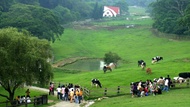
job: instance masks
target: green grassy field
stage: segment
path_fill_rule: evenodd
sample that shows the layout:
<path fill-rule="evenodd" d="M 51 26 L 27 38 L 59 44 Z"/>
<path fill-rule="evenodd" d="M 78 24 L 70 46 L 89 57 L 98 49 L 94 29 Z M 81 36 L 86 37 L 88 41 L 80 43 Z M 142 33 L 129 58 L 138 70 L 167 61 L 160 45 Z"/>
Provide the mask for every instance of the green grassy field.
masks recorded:
<path fill-rule="evenodd" d="M 100 101 L 96 101 L 91 107 L 119 107 L 117 106 L 122 107 L 162 107 L 160 106 L 167 107 L 189 107 L 189 97 L 190 97 L 189 93 L 189 89 L 182 89 L 184 90 L 178 89 L 177 91 L 177 89 L 166 93 L 166 92 L 161 95 L 151 96 L 135 98 L 131 98 L 130 96 L 123 96 L 111 98 L 104 99 Z"/>
<path fill-rule="evenodd" d="M 91 90 L 101 91 L 103 92 L 104 88 L 111 88 L 119 86 L 129 86 L 130 82 L 142 80 L 144 81 L 148 79 L 152 80 L 161 76 L 165 76 L 170 75 L 171 78 L 178 76 L 178 73 L 186 71 L 190 71 L 190 56 L 189 51 L 190 49 L 188 40 L 177 40 L 169 38 L 159 37 L 155 35 L 151 31 L 151 27 L 152 19 L 147 19 L 145 20 L 137 20 L 139 21 L 131 20 L 128 21 L 124 20 L 120 20 L 107 22 L 95 23 L 95 26 L 79 26 L 71 28 L 66 28 L 64 33 L 60 41 L 57 41 L 52 45 L 55 57 L 55 62 L 66 58 L 73 57 L 103 58 L 105 53 L 110 51 L 118 54 L 122 59 L 119 64 L 117 69 L 114 69 L 113 72 L 107 72 L 105 75 L 102 70 L 94 71 L 96 72 L 84 71 L 65 70 L 59 69 L 54 69 L 54 82 L 69 83 L 78 84 L 82 86 L 86 87 Z M 133 98 L 129 95 L 125 95 L 118 97 L 113 97 L 96 102 L 92 107 L 106 107 L 111 105 L 114 107 L 118 106 L 123 107 L 129 106 L 132 107 L 162 106 L 167 107 L 177 107 L 181 105 L 184 107 L 187 107 L 190 103 L 186 101 L 190 99 L 188 92 L 190 88 L 185 89 L 172 90 L 159 96 L 152 96 L 141 98 Z M 139 67 L 137 67 L 137 60 L 143 59 L 152 70 L 152 74 L 146 74 L 146 72 Z M 96 89 L 90 85 L 91 78 L 98 78 L 101 82 L 103 86 L 103 89 Z M 151 64 L 151 58 L 158 55 L 159 56 L 163 56 L 165 59 L 155 64 Z M 121 25 L 121 23 L 128 24 L 126 23 L 138 25 L 133 28 L 128 29 L 124 27 L 122 28 L 117 25 Z M 105 24 L 108 27 L 101 27 Z M 129 89 L 126 89 L 126 92 L 129 92 Z M 104 95 L 99 94 L 100 97 Z M 181 98 L 174 98 L 179 96 Z"/>

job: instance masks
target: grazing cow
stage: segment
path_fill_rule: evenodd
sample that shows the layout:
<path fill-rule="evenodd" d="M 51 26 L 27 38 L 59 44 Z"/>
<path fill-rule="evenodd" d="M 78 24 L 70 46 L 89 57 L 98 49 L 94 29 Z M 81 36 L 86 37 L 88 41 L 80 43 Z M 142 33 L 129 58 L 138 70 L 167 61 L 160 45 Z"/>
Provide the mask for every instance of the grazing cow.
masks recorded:
<path fill-rule="evenodd" d="M 190 78 L 190 72 L 181 72 L 183 73 L 179 73 L 179 77 L 186 78 L 184 79 L 189 78 Z"/>
<path fill-rule="evenodd" d="M 103 70 L 105 74 L 107 70 L 112 71 L 112 68 L 109 66 L 105 66 L 104 65 Z"/>
<path fill-rule="evenodd" d="M 145 62 L 142 60 L 138 60 L 138 67 L 141 66 L 142 62 Z"/>
<path fill-rule="evenodd" d="M 163 60 L 163 57 L 157 56 L 152 58 L 152 63 L 159 62 L 157 61 Z"/>
<path fill-rule="evenodd" d="M 144 69 L 146 67 L 146 63 L 144 62 L 141 63 L 141 68 Z"/>
<path fill-rule="evenodd" d="M 146 66 L 146 63 L 142 60 L 138 60 L 138 68 L 140 65 L 143 70 Z"/>
<path fill-rule="evenodd" d="M 91 82 L 91 86 L 94 85 L 97 87 L 100 86 L 98 87 L 102 88 L 102 86 L 99 80 L 97 79 L 92 79 Z"/>

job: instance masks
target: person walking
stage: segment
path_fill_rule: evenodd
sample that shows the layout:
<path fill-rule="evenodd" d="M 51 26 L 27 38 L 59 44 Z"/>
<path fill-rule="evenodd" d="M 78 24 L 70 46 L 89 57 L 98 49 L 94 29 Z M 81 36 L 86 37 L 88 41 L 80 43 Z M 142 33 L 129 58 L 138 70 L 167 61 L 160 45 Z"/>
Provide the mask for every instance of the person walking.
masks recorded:
<path fill-rule="evenodd" d="M 26 97 L 30 97 L 30 90 L 28 88 L 25 93 L 26 93 Z"/>
<path fill-rule="evenodd" d="M 73 89 L 69 92 L 70 98 L 70 103 L 72 103 L 74 98 L 74 90 Z"/>
<path fill-rule="evenodd" d="M 61 91 L 61 99 L 64 100 L 66 99 L 64 99 L 65 97 L 65 86 L 62 86 Z"/>
<path fill-rule="evenodd" d="M 61 97 L 61 89 L 60 84 L 56 90 L 57 90 L 57 98 L 60 99 Z"/>
<path fill-rule="evenodd" d="M 67 101 L 68 101 L 69 91 L 68 87 L 66 87 L 65 90 L 64 100 Z"/>
<path fill-rule="evenodd" d="M 79 101 L 79 89 L 77 88 L 75 92 L 74 99 L 75 99 L 75 103 L 77 103 L 78 105 Z"/>
<path fill-rule="evenodd" d="M 79 104 L 81 103 L 83 98 L 82 99 L 83 95 L 83 90 L 84 89 L 80 88 L 79 95 L 78 94 Z"/>

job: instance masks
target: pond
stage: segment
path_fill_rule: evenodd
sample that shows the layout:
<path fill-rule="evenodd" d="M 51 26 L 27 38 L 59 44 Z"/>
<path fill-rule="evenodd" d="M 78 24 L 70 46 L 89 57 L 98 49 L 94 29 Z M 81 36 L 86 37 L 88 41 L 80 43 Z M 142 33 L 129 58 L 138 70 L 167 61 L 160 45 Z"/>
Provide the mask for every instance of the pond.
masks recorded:
<path fill-rule="evenodd" d="M 104 66 L 104 62 L 102 60 L 98 59 L 82 59 L 84 60 L 79 60 L 71 64 L 66 65 L 61 68 L 66 69 L 73 70 L 88 71 L 95 71 L 102 70 L 103 66 Z"/>

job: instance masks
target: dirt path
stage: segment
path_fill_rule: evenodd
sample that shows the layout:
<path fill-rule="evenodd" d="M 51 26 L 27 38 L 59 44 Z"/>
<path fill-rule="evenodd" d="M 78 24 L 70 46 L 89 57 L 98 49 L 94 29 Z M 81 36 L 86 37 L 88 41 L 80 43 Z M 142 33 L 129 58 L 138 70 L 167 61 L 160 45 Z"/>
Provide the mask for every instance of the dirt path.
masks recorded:
<path fill-rule="evenodd" d="M 80 107 L 80 105 L 75 103 L 71 103 L 68 101 L 61 101 L 57 103 L 54 105 L 48 107 Z M 33 89 L 43 91 L 49 93 L 49 90 L 44 88 L 41 88 L 33 86 L 29 86 L 26 88 Z M 57 96 L 57 92 L 56 91 L 54 95 Z M 49 102 L 49 101 L 48 100 L 48 102 Z"/>
<path fill-rule="evenodd" d="M 86 101 L 82 100 L 84 101 L 80 104 L 74 103 L 75 102 L 71 103 L 68 101 L 62 101 L 60 100 L 59 102 L 54 105 L 48 107 L 88 107 L 94 103 L 94 101 Z M 41 88 L 33 86 L 27 86 L 27 88 L 32 89 L 33 89 L 46 92 L 49 93 L 49 90 L 44 88 Z M 57 96 L 57 92 L 55 91 L 54 95 Z M 47 101 L 50 102 L 52 101 Z"/>

